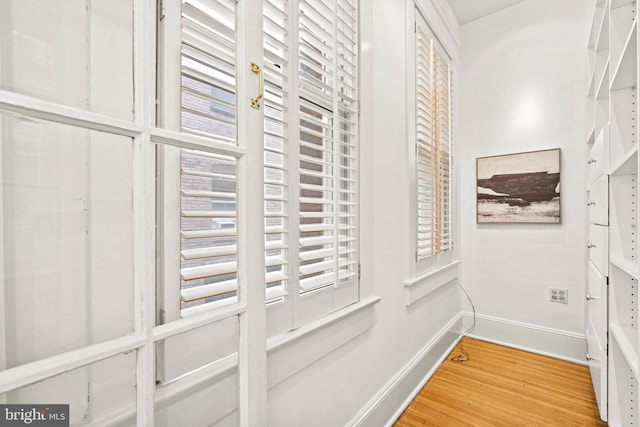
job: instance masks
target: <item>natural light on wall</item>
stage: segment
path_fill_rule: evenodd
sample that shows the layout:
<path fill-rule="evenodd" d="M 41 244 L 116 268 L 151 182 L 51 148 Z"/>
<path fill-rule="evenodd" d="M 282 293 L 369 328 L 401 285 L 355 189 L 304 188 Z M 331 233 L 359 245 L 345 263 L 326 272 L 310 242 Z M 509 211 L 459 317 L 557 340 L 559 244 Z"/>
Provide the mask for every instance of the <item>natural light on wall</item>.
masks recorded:
<path fill-rule="evenodd" d="M 511 112 L 510 122 L 513 131 L 527 131 L 532 130 L 541 125 L 541 108 L 542 103 L 535 91 L 530 90 L 521 94 L 518 100 L 514 103 L 514 107 Z"/>

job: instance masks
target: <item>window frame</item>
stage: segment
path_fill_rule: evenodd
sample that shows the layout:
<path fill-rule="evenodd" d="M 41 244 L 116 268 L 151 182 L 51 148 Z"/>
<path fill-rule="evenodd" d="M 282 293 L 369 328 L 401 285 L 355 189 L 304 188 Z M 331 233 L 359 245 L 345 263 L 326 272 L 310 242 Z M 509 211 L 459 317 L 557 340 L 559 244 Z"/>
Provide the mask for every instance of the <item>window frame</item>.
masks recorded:
<path fill-rule="evenodd" d="M 455 144 L 455 111 L 453 107 L 455 94 L 453 89 L 456 73 L 456 65 L 455 61 L 458 43 L 445 23 L 441 11 L 421 0 L 417 0 L 407 8 L 408 47 L 407 77 L 408 142 L 408 162 L 410 166 L 410 198 L 408 202 L 410 207 L 410 239 L 413 257 L 409 270 L 409 278 L 420 278 L 432 272 L 439 271 L 457 263 L 458 255 L 455 244 L 457 232 L 456 195 L 456 177 L 457 171 L 454 164 Z M 448 225 L 449 247 L 445 250 L 421 259 L 418 255 L 418 163 L 416 134 L 417 130 L 417 108 L 418 96 L 416 88 L 417 82 L 417 42 L 418 26 L 421 26 L 426 35 L 433 41 L 432 45 L 449 64 L 449 124 L 448 128 L 449 142 L 449 166 Z M 405 285 L 414 283 L 413 279 Z"/>

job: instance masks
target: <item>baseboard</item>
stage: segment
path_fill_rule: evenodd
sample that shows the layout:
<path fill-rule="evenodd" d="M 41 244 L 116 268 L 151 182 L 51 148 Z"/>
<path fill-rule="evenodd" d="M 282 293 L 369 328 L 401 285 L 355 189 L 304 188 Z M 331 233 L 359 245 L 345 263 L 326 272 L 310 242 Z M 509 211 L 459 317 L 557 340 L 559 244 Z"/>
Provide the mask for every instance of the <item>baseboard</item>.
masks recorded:
<path fill-rule="evenodd" d="M 355 427 L 380 426 L 392 426 L 397 419 L 430 378 L 459 341 L 462 324 L 462 312 L 454 317 L 403 367 L 391 379 L 358 413 L 347 425 Z"/>
<path fill-rule="evenodd" d="M 519 322 L 478 314 L 476 318 L 476 325 L 473 331 L 469 336 L 475 338 L 518 349 L 580 364 L 587 365 L 585 358 L 587 351 L 586 335 Z M 464 312 L 464 319 L 465 331 L 469 328 L 473 321 L 472 313 Z"/>

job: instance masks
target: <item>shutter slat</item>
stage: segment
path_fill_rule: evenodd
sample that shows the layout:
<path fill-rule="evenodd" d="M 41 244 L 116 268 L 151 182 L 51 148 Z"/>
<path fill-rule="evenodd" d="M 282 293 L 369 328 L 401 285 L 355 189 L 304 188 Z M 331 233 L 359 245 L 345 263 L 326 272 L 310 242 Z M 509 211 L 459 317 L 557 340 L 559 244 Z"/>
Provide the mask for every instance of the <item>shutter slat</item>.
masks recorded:
<path fill-rule="evenodd" d="M 237 195 L 233 193 L 223 192 L 202 191 L 188 190 L 184 190 L 180 193 L 186 197 L 214 198 L 215 199 L 224 199 L 235 200 Z"/>
<path fill-rule="evenodd" d="M 236 279 L 224 281 L 192 288 L 181 289 L 181 297 L 182 301 L 187 302 L 203 299 L 230 293 L 232 292 L 236 292 L 238 288 Z"/>
<path fill-rule="evenodd" d="M 181 257 L 184 259 L 194 259 L 215 257 L 227 255 L 235 255 L 237 252 L 237 247 L 234 245 L 228 245 L 230 246 L 211 247 L 205 248 L 189 249 L 185 249 L 181 251 Z"/>
<path fill-rule="evenodd" d="M 322 236 L 318 237 L 300 237 L 300 244 L 302 247 L 317 246 L 334 243 L 335 239 L 331 236 L 327 237 L 328 236 Z"/>
<path fill-rule="evenodd" d="M 209 238 L 235 236 L 236 232 L 235 228 L 230 228 L 228 229 L 217 229 L 201 230 L 197 230 L 181 231 L 181 237 L 184 239 Z"/>
<path fill-rule="evenodd" d="M 300 287 L 302 291 L 308 291 L 320 288 L 329 285 L 333 283 L 336 276 L 334 272 L 314 276 L 309 278 L 305 278 L 300 280 Z"/>
<path fill-rule="evenodd" d="M 318 273 L 323 272 L 329 270 L 333 270 L 335 263 L 333 260 L 327 261 L 315 262 L 311 264 L 300 266 L 299 269 L 301 275 L 309 275 Z"/>
<path fill-rule="evenodd" d="M 266 290 L 265 295 L 267 303 L 286 297 L 288 293 L 284 287 L 285 286 L 273 286 L 266 288 Z"/>
<path fill-rule="evenodd" d="M 308 232 L 325 231 L 332 230 L 336 227 L 335 226 L 331 224 L 300 224 L 299 228 L 301 232 Z"/>
<path fill-rule="evenodd" d="M 308 261 L 317 259 L 321 259 L 335 255 L 335 250 L 331 248 L 328 249 L 312 250 L 308 251 L 300 252 L 299 258 L 304 261 Z"/>
<path fill-rule="evenodd" d="M 182 211 L 181 214 L 183 217 L 200 218 L 231 218 L 236 216 L 236 212 L 232 211 Z"/>
<path fill-rule="evenodd" d="M 182 268 L 181 271 L 181 278 L 186 281 L 227 274 L 234 273 L 237 271 L 237 262 L 226 262 L 202 266 Z"/>

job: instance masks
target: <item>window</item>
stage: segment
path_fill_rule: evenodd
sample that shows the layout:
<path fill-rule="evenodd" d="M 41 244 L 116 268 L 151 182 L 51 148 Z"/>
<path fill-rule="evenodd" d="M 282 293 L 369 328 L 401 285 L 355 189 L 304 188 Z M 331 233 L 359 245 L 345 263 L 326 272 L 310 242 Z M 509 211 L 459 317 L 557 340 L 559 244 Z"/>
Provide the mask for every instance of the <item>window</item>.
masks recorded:
<path fill-rule="evenodd" d="M 416 23 L 416 119 L 415 125 L 416 185 L 417 246 L 416 255 L 420 271 L 448 262 L 451 258 L 452 247 L 451 212 L 451 95 L 451 68 L 449 58 L 430 32 L 425 22 L 419 17 Z"/>
<path fill-rule="evenodd" d="M 270 334 L 288 330 L 357 301 L 358 297 L 357 218 L 357 94 L 356 90 L 357 12 L 355 1 L 339 0 L 329 6 L 326 2 L 302 0 L 296 5 L 297 13 L 289 15 L 289 2 L 278 0 L 264 0 L 265 129 L 265 232 L 267 299 L 275 319 L 270 320 Z M 298 316 L 282 316 L 275 314 L 294 306 Z M 297 36 L 297 45 L 286 44 Z"/>
<path fill-rule="evenodd" d="M 357 2 L 353 0 L 320 1 L 314 0 L 263 0 L 263 140 L 264 208 L 265 292 L 269 313 L 269 335 L 284 332 L 358 301 L 357 200 L 358 177 L 357 112 Z M 238 27 L 235 2 L 227 0 L 181 0 L 178 20 L 167 15 L 161 21 L 167 35 L 170 30 L 180 35 L 178 43 L 165 36 L 161 123 L 166 128 L 212 141 L 222 149 L 177 147 L 170 144 L 159 147 L 159 167 L 162 178 L 158 201 L 161 227 L 160 246 L 166 264 L 180 265 L 159 272 L 164 286 L 158 297 L 160 323 L 239 302 L 238 276 L 244 268 L 239 263 L 238 233 L 242 230 L 236 201 L 244 190 L 237 166 L 243 121 L 236 94 L 240 91 L 237 66 L 242 62 L 236 40 Z M 178 50 L 180 63 L 178 70 L 170 55 Z M 178 115 L 171 100 L 179 100 L 180 110 Z M 253 141 L 245 146 L 247 151 L 255 148 Z M 180 78 L 179 89 L 171 78 Z M 181 206 L 175 213 L 170 205 Z"/>

